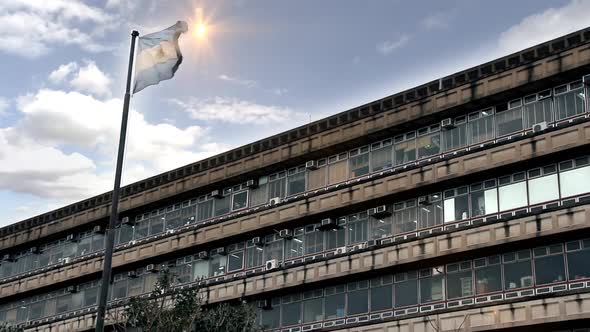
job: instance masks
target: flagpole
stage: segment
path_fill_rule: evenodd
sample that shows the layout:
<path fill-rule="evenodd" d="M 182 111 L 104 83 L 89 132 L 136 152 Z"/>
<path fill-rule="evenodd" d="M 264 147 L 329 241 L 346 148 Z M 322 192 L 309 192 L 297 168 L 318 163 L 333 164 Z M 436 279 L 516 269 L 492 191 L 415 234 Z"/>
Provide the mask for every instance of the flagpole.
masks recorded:
<path fill-rule="evenodd" d="M 104 263 L 99 298 L 96 321 L 96 332 L 103 332 L 107 301 L 112 269 L 112 257 L 114 246 L 115 229 L 118 218 L 118 209 L 120 186 L 126 136 L 129 109 L 132 71 L 135 51 L 135 41 L 139 34 L 137 30 L 133 30 L 131 34 L 131 42 L 126 87 L 124 99 L 120 133 L 114 187 L 112 194 L 111 211 L 109 223 L 107 230 L 107 236 L 105 248 Z"/>

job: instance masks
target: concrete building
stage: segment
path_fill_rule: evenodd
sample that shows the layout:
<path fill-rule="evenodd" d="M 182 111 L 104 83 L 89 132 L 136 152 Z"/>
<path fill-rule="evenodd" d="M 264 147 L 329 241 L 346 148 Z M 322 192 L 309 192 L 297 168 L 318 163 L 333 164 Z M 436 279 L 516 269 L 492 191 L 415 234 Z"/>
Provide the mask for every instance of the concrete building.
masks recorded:
<path fill-rule="evenodd" d="M 272 331 L 380 331 L 394 332 L 508 330 L 562 331 L 590 328 L 590 115 L 588 108 L 590 61 L 590 29 L 586 29 L 384 98 L 125 187 L 120 201 L 121 221 L 117 233 L 111 303 L 114 308 L 123 306 L 128 298 L 150 291 L 163 264 L 176 273 L 179 288 L 201 283 L 210 303 L 243 299 L 257 306 L 259 322 Z M 29 331 L 84 331 L 93 329 L 102 262 L 104 230 L 110 209 L 109 192 L 0 229 L 0 320 L 21 324 Z"/>

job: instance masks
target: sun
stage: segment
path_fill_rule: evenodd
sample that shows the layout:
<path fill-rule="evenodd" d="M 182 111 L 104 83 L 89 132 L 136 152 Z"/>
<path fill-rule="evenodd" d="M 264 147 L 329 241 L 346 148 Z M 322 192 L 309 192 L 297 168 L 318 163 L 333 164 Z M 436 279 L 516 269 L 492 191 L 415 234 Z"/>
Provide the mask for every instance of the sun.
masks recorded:
<path fill-rule="evenodd" d="M 197 38 L 202 39 L 206 38 L 207 34 L 207 29 L 208 31 L 206 24 L 203 22 L 198 22 L 194 24 L 194 28 L 195 34 Z"/>

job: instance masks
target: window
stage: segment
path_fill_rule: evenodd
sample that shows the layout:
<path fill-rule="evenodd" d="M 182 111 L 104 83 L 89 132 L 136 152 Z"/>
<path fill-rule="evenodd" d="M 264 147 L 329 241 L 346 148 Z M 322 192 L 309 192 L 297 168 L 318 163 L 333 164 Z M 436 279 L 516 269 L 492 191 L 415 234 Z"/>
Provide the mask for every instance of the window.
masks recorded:
<path fill-rule="evenodd" d="M 68 294 L 61 296 L 56 299 L 56 314 L 58 314 L 66 312 L 70 310 L 71 294 Z"/>
<path fill-rule="evenodd" d="M 395 165 L 399 165 L 407 163 L 416 160 L 416 147 L 415 132 L 411 132 L 404 135 L 401 135 L 394 138 L 394 159 Z"/>
<path fill-rule="evenodd" d="M 319 161 L 316 161 L 318 165 L 318 169 L 314 170 L 310 170 L 307 172 L 308 176 L 308 180 L 309 184 L 308 189 L 315 189 L 323 187 L 326 185 L 327 177 L 327 167 L 325 167 L 326 163 L 326 158 Z M 320 162 L 321 161 L 323 166 L 319 166 Z"/>
<path fill-rule="evenodd" d="M 240 243 L 238 244 L 234 244 L 229 247 L 228 262 L 228 272 L 238 271 L 243 269 L 244 263 L 244 243 Z"/>
<path fill-rule="evenodd" d="M 181 211 L 181 218 L 182 218 L 180 223 L 178 226 L 174 227 L 175 225 L 167 228 L 169 229 L 179 227 L 183 225 L 190 224 L 195 222 L 196 213 L 196 209 L 197 207 L 194 201 L 191 201 L 191 203 L 186 202 L 182 204 L 183 207 Z M 188 205 L 188 204 L 192 204 L 193 205 Z"/>
<path fill-rule="evenodd" d="M 496 180 L 487 180 L 487 181 L 476 183 L 470 186 L 471 208 L 471 214 L 473 217 L 487 215 L 499 212 L 498 211 L 498 195 L 496 185 Z"/>
<path fill-rule="evenodd" d="M 316 228 L 317 225 L 309 225 L 305 227 L 305 234 L 304 238 L 305 248 L 305 253 L 306 255 L 318 253 L 323 251 L 323 232 Z"/>
<path fill-rule="evenodd" d="M 417 225 L 416 200 L 409 200 L 407 201 L 394 204 L 394 234 L 400 234 L 409 232 L 417 230 Z"/>
<path fill-rule="evenodd" d="M 352 178 L 364 175 L 369 173 L 369 147 L 368 146 L 361 148 L 357 149 L 350 152 L 349 165 L 350 174 L 349 177 Z"/>
<path fill-rule="evenodd" d="M 134 227 L 127 224 L 121 224 L 117 230 L 118 237 L 117 244 L 127 243 L 133 239 L 133 235 Z"/>
<path fill-rule="evenodd" d="M 555 200 L 559 200 L 559 190 L 557 174 L 557 165 L 550 165 L 544 167 L 535 169 L 528 172 L 529 177 L 528 186 L 529 199 L 531 205 Z"/>
<path fill-rule="evenodd" d="M 346 313 L 346 285 L 340 285 L 339 286 L 327 287 L 325 290 L 325 319 L 333 319 L 337 318 L 344 317 Z"/>
<path fill-rule="evenodd" d="M 164 230 L 165 215 L 163 214 L 152 217 L 150 223 L 150 228 L 149 235 L 153 235 L 158 234 L 163 232 Z"/>
<path fill-rule="evenodd" d="M 92 237 L 92 251 L 95 252 L 104 249 L 105 242 L 105 238 L 103 234 L 93 234 Z"/>
<path fill-rule="evenodd" d="M 556 120 L 560 120 L 580 114 L 584 113 L 584 100 L 585 96 L 582 88 L 576 88 L 572 89 L 570 84 L 570 90 L 569 92 L 566 86 L 555 88 L 555 96 Z M 575 87 L 576 85 L 572 86 Z"/>
<path fill-rule="evenodd" d="M 149 219 L 145 219 L 136 223 L 134 227 L 134 239 L 138 239 L 146 237 L 149 235 Z"/>
<path fill-rule="evenodd" d="M 193 269 L 193 280 L 199 280 L 207 278 L 210 276 L 210 269 L 209 262 L 206 260 L 196 259 L 192 261 Z M 156 276 L 158 275 L 154 274 L 152 275 Z"/>
<path fill-rule="evenodd" d="M 283 296 L 281 300 L 282 321 L 281 326 L 287 326 L 296 325 L 301 323 L 301 298 L 300 294 L 293 294 L 291 295 Z"/>
<path fill-rule="evenodd" d="M 473 295 L 473 279 L 470 260 L 465 262 L 451 264 L 447 265 L 447 289 L 448 299 L 454 299 L 459 298 L 468 297 Z"/>
<path fill-rule="evenodd" d="M 303 256 L 304 254 L 304 228 L 296 228 L 293 233 L 293 238 L 285 241 L 285 259 L 288 259 Z"/>
<path fill-rule="evenodd" d="M 517 132 L 523 130 L 523 126 L 522 109 L 520 106 L 520 104 L 513 101 L 509 103 L 515 107 L 513 108 L 511 107 L 507 110 L 500 112 L 496 113 L 496 132 L 498 137 L 503 136 Z"/>
<path fill-rule="evenodd" d="M 392 141 L 393 140 L 389 139 L 378 143 L 371 144 L 371 152 L 370 159 L 371 171 L 377 171 L 389 168 L 393 166 L 392 159 Z"/>
<path fill-rule="evenodd" d="M 353 282 L 348 284 L 348 314 L 353 315 L 360 314 L 368 312 L 368 289 L 369 283 L 365 280 L 363 281 Z"/>
<path fill-rule="evenodd" d="M 334 249 L 342 247 L 346 245 L 346 235 L 347 229 L 345 224 L 346 222 L 346 218 L 340 218 L 338 221 L 339 228 L 335 229 L 329 230 L 325 232 L 326 240 L 326 249 Z"/>
<path fill-rule="evenodd" d="M 525 206 L 528 204 L 527 199 L 527 188 L 526 183 L 524 180 L 525 176 L 524 173 L 518 173 L 511 176 L 506 176 L 499 178 L 499 207 L 500 211 L 506 211 Z"/>
<path fill-rule="evenodd" d="M 303 323 L 309 323 L 324 320 L 323 307 L 324 307 L 323 300 L 323 290 L 314 290 L 314 291 L 303 292 Z"/>
<path fill-rule="evenodd" d="M 565 270 L 563 252 L 563 246 L 560 244 L 550 246 L 537 248 L 533 249 L 534 258 L 535 276 L 536 284 L 540 285 L 565 281 Z"/>
<path fill-rule="evenodd" d="M 469 205 L 468 186 L 457 188 L 444 191 L 444 222 L 450 222 L 463 220 L 469 218 Z"/>
<path fill-rule="evenodd" d="M 370 309 L 372 312 L 390 309 L 393 307 L 393 275 L 388 275 L 377 278 L 371 280 L 370 283 L 371 288 L 370 291 Z"/>
<path fill-rule="evenodd" d="M 275 234 L 271 235 L 265 236 L 264 260 L 267 261 L 274 259 L 281 261 L 283 260 L 283 239 L 280 238 Z"/>
<path fill-rule="evenodd" d="M 476 294 L 478 295 L 501 291 L 502 289 L 502 280 L 501 261 L 500 256 L 496 255 L 485 258 L 482 258 L 474 260 L 475 276 L 476 281 L 475 286 Z"/>
<path fill-rule="evenodd" d="M 524 250 L 518 252 L 503 254 L 504 282 L 504 286 L 506 290 L 531 287 L 533 286 L 533 282 L 531 262 L 531 255 L 529 250 Z"/>
<path fill-rule="evenodd" d="M 281 197 L 281 198 L 286 196 L 286 172 L 282 172 L 269 176 L 268 188 L 269 186 L 269 198 Z"/>
<path fill-rule="evenodd" d="M 95 287 L 91 287 L 84 289 L 84 293 L 83 306 L 93 306 L 97 304 L 97 299 L 99 288 L 98 286 L 93 286 Z"/>
<path fill-rule="evenodd" d="M 246 268 L 251 268 L 261 266 L 264 264 L 263 259 L 263 251 L 264 251 L 262 247 L 258 245 L 254 245 L 252 241 L 251 240 L 247 242 L 246 249 Z"/>
<path fill-rule="evenodd" d="M 234 193 L 232 196 L 232 211 L 243 209 L 247 207 L 248 203 L 248 191 L 243 191 L 238 193 Z"/>
<path fill-rule="evenodd" d="M 396 274 L 394 278 L 394 297 L 395 299 L 394 303 L 396 308 L 417 305 L 418 303 L 418 290 L 417 271 L 412 271 L 410 272 Z"/>
<path fill-rule="evenodd" d="M 468 118 L 468 122 L 469 144 L 476 144 L 492 140 L 495 138 L 494 127 L 494 111 L 492 108 L 469 114 Z"/>
<path fill-rule="evenodd" d="M 539 94 L 525 97 L 524 114 L 525 128 L 532 128 L 536 124 L 543 122 L 549 122 L 553 121 L 552 102 L 551 98 L 547 98 L 551 96 L 551 90 L 544 92 Z"/>
<path fill-rule="evenodd" d="M 362 212 L 364 213 L 355 214 L 348 217 L 347 227 L 349 231 L 348 232 L 348 243 L 351 244 L 360 243 L 368 240 L 368 223 L 367 216 L 366 212 Z"/>
<path fill-rule="evenodd" d="M 210 254 L 212 255 L 209 260 L 210 270 L 209 278 L 210 277 L 216 277 L 225 274 L 226 269 L 227 257 L 223 255 L 215 255 L 212 253 Z"/>
<path fill-rule="evenodd" d="M 128 280 L 129 294 L 127 295 L 132 296 L 136 296 L 142 293 L 143 291 L 143 287 L 144 279 L 142 275 L 141 277 L 133 278 Z M 185 271 L 181 271 L 178 275 L 177 280 L 181 283 L 190 281 L 183 272 Z M 184 264 L 181 268 L 185 269 L 188 267 Z"/>
<path fill-rule="evenodd" d="M 79 240 L 77 248 L 77 255 L 80 256 L 88 254 L 91 252 L 91 244 L 92 238 L 90 237 L 84 237 Z"/>
<path fill-rule="evenodd" d="M 223 198 L 216 198 L 214 201 L 215 212 L 215 216 L 218 216 L 226 214 L 230 212 L 231 196 L 232 195 L 228 193 L 227 195 L 222 197 Z"/>
<path fill-rule="evenodd" d="M 418 212 L 419 228 L 422 229 L 431 227 L 442 224 L 443 220 L 443 207 L 440 193 L 437 193 L 425 196 L 420 203 L 418 207 Z"/>
<path fill-rule="evenodd" d="M 444 284 L 443 267 L 437 267 L 433 268 L 425 269 L 420 271 L 420 277 L 419 281 L 420 285 L 420 303 L 423 304 L 431 302 L 443 300 L 444 296 L 443 290 L 444 290 L 443 282 Z"/>
<path fill-rule="evenodd" d="M 328 184 L 333 184 L 338 182 L 345 181 L 348 177 L 348 173 L 347 168 L 348 164 L 347 160 L 347 153 L 343 153 L 336 156 L 332 156 L 328 158 Z"/>
<path fill-rule="evenodd" d="M 181 217 L 181 210 L 177 209 L 166 214 L 166 228 L 167 230 L 179 228 L 179 227 L 183 226 L 182 220 Z"/>
<path fill-rule="evenodd" d="M 270 308 L 263 309 L 260 313 L 261 316 L 260 323 L 263 328 L 276 328 L 280 326 L 280 297 L 272 300 L 272 304 Z"/>
<path fill-rule="evenodd" d="M 128 288 L 127 285 L 127 279 L 121 279 L 122 276 L 118 276 L 120 280 L 114 282 L 112 288 L 112 299 L 118 299 L 122 298 L 127 297 L 127 292 Z"/>
<path fill-rule="evenodd" d="M 466 117 L 461 117 L 454 120 L 454 128 L 444 129 L 441 134 L 443 146 L 442 151 L 448 151 L 458 149 L 467 145 L 467 124 Z"/>
<path fill-rule="evenodd" d="M 212 199 L 203 200 L 199 199 L 200 202 L 198 203 L 197 210 L 197 220 L 200 221 L 213 217 L 213 212 L 214 200 Z"/>
<path fill-rule="evenodd" d="M 573 161 L 565 162 L 560 163 L 560 173 L 559 175 L 560 181 L 561 198 L 574 196 L 589 192 L 590 190 L 587 184 L 587 181 L 590 177 L 590 161 L 588 156 L 578 158 Z"/>
<path fill-rule="evenodd" d="M 265 177 L 260 177 L 258 181 L 258 187 L 251 190 L 251 202 L 250 206 L 256 206 L 268 203 L 269 199 L 268 194 L 268 177 L 264 176 Z"/>
<path fill-rule="evenodd" d="M 587 263 L 590 262 L 590 239 L 583 239 L 585 240 L 569 242 L 566 245 L 568 268 L 569 280 L 574 280 L 590 278 L 590 265 Z"/>
<path fill-rule="evenodd" d="M 394 234 L 392 229 L 393 223 L 393 219 L 390 217 L 379 218 L 371 217 L 369 218 L 370 224 L 370 239 L 380 239 L 388 237 Z"/>
<path fill-rule="evenodd" d="M 429 128 L 424 128 L 418 131 L 418 137 L 416 141 L 416 146 L 418 153 L 418 159 L 419 159 L 435 155 L 440 153 L 440 134 L 438 126 L 432 126 Z"/>
<path fill-rule="evenodd" d="M 293 195 L 304 192 L 306 189 L 306 178 L 305 167 L 300 167 L 297 169 L 290 169 L 288 177 L 288 195 Z"/>

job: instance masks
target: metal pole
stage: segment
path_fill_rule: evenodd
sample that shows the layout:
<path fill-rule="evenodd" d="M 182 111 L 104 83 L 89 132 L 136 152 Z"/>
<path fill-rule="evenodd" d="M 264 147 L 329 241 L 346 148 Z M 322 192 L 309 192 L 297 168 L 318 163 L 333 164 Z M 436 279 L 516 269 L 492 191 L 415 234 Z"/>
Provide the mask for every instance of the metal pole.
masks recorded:
<path fill-rule="evenodd" d="M 128 72 L 127 78 L 122 117 L 115 177 L 114 188 L 112 194 L 111 212 L 109 223 L 107 230 L 107 241 L 105 247 L 104 263 L 96 321 L 96 332 L 103 332 L 107 301 L 112 269 L 112 257 L 114 246 L 114 241 L 115 229 L 118 218 L 118 211 L 119 195 L 121 178 L 125 144 L 130 99 L 131 81 L 133 64 L 135 49 L 135 41 L 139 33 L 134 30 L 131 34 L 131 41 Z"/>

